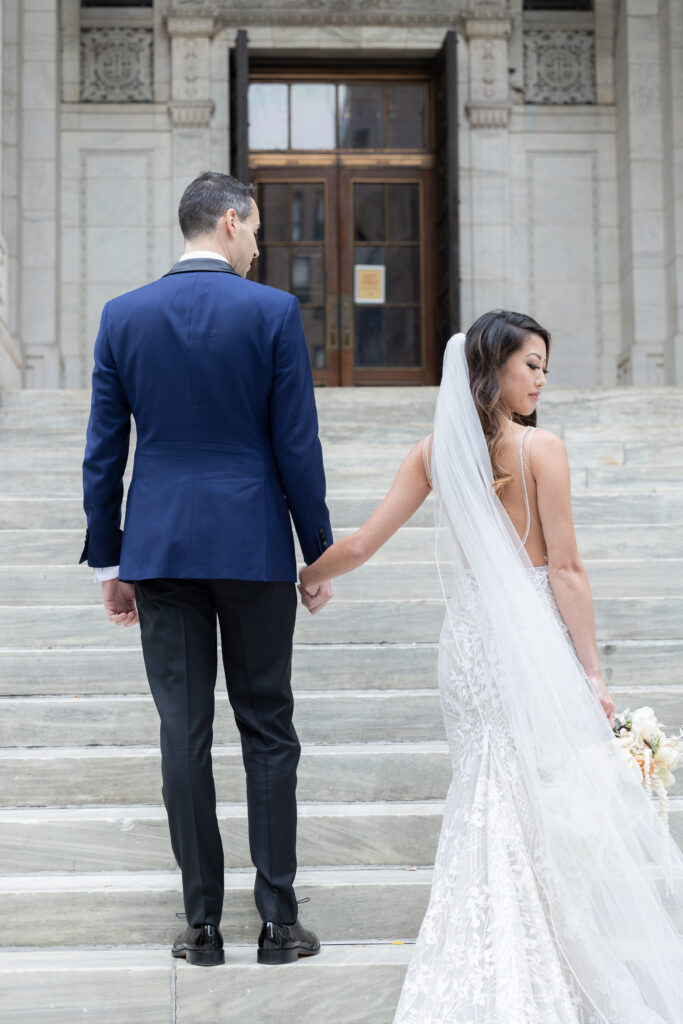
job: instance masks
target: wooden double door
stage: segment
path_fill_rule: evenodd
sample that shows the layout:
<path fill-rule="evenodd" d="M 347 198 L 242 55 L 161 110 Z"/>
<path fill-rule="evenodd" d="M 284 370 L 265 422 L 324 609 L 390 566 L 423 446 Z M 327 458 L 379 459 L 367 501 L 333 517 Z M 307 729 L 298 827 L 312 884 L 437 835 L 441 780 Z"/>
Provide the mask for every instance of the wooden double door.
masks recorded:
<path fill-rule="evenodd" d="M 435 305 L 434 264 L 435 259 L 433 170 L 421 167 L 359 167 L 332 164 L 253 169 L 261 220 L 260 256 L 251 269 L 255 280 L 293 293 L 300 302 L 315 384 L 331 385 L 386 384 L 427 384 L 436 382 Z"/>

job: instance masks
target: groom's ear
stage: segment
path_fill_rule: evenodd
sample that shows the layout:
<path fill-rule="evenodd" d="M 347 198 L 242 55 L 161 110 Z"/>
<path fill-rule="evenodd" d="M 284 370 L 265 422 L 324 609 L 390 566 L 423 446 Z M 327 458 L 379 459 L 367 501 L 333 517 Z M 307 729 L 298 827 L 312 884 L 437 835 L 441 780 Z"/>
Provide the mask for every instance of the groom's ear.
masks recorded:
<path fill-rule="evenodd" d="M 238 215 L 235 209 L 229 208 L 219 219 L 219 225 L 221 225 L 231 239 L 236 236 L 238 228 Z"/>

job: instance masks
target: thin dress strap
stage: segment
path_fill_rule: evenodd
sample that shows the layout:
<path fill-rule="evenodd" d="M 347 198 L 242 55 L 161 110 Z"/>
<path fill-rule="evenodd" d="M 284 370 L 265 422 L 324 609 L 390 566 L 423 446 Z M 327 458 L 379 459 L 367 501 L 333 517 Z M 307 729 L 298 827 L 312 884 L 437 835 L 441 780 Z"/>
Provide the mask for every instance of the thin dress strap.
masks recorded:
<path fill-rule="evenodd" d="M 526 525 L 524 535 L 522 539 L 522 546 L 526 544 L 529 535 L 531 522 L 528 492 L 525 475 L 523 455 L 523 447 L 525 438 L 529 431 L 534 429 L 533 426 L 527 426 L 521 436 L 519 452 L 521 476 L 524 498 L 526 514 Z"/>

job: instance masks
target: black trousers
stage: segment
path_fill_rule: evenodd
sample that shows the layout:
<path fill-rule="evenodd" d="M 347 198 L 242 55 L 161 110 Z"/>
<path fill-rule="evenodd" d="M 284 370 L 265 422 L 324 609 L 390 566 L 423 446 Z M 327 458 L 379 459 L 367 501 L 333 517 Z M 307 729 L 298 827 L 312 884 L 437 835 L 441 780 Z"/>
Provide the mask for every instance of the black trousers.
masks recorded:
<path fill-rule="evenodd" d="M 185 911 L 189 925 L 220 924 L 224 891 L 224 859 L 216 812 L 216 797 L 211 758 L 217 661 L 216 622 L 218 618 L 228 694 L 240 734 L 247 784 L 250 853 L 256 869 L 255 900 L 262 919 L 289 924 L 297 919 L 297 906 L 293 885 L 296 869 L 296 772 L 301 748 L 292 722 L 291 659 L 297 600 L 294 583 L 223 580 L 152 579 L 135 583 L 145 665 L 152 695 L 161 718 L 162 792 L 168 816 L 172 848 L 182 872 Z"/>

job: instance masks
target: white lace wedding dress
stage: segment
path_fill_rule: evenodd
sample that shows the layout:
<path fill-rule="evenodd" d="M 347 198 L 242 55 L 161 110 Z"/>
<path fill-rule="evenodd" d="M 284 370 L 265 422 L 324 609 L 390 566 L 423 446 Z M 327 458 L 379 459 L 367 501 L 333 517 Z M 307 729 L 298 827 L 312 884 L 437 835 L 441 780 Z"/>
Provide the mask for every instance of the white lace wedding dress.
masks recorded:
<path fill-rule="evenodd" d="M 525 709 L 522 692 L 515 707 L 522 717 L 513 722 L 509 697 L 502 680 L 510 678 L 509 665 L 501 664 L 501 641 L 474 574 L 464 571 L 450 603 L 440 638 L 439 688 L 452 765 L 452 780 L 447 797 L 428 907 L 408 970 L 393 1024 L 682 1024 L 674 1015 L 683 1005 L 683 994 L 670 989 L 664 995 L 648 975 L 649 964 L 640 962 L 637 941 L 641 918 L 662 913 L 658 904 L 649 909 L 649 891 L 643 896 L 634 868 L 626 878 L 609 880 L 628 906 L 633 882 L 635 936 L 623 923 L 629 915 L 602 905 L 613 900 L 603 885 L 603 873 L 625 871 L 617 834 L 611 851 L 610 829 L 619 832 L 618 816 L 601 832 L 600 807 L 587 810 L 585 791 L 577 784 L 574 805 L 573 770 L 563 771 L 564 754 L 553 760 L 551 736 L 546 771 L 540 766 L 541 785 L 548 786 L 549 799 L 529 781 L 529 765 L 520 736 L 520 720 L 533 723 L 533 706 Z M 547 643 L 565 643 L 573 660 L 573 649 L 549 582 L 547 567 L 528 567 L 524 570 L 533 590 L 524 600 L 537 595 L 561 633 Z M 680 934 L 662 914 L 661 948 L 672 955 L 681 980 Z M 533 642 L 543 645 L 548 627 L 540 620 Z M 573 723 L 557 721 L 558 734 Z M 627 801 L 623 817 L 633 816 Z M 648 818 L 648 826 L 656 831 L 659 825 Z M 637 818 L 643 811 L 636 795 Z M 610 803 L 609 782 L 603 799 Z M 595 771 L 604 768 L 598 757 Z"/>

